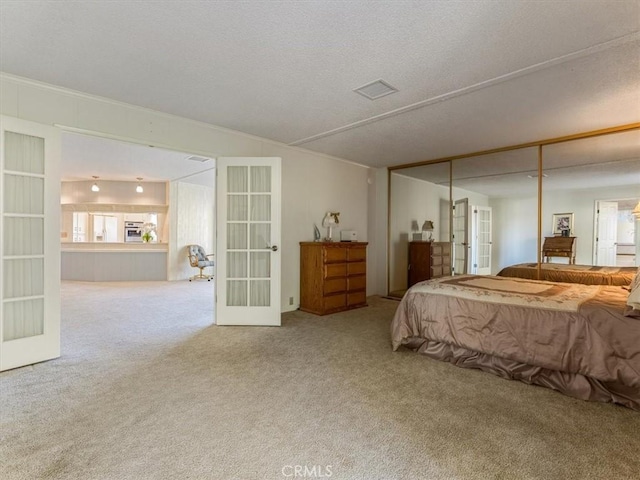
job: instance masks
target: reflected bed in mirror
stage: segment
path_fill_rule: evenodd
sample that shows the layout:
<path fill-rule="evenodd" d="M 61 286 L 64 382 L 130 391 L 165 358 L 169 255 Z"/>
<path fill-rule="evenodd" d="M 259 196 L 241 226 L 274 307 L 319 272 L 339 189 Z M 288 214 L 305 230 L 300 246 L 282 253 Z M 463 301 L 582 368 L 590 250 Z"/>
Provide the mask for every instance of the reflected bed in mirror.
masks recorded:
<path fill-rule="evenodd" d="M 640 130 L 627 131 L 545 145 L 542 149 L 543 167 L 544 172 L 542 198 L 543 237 L 553 235 L 548 220 L 557 212 L 572 212 L 574 223 L 570 235 L 576 237 L 576 264 L 619 267 L 640 265 L 640 220 L 631 213 L 640 199 Z"/>
<path fill-rule="evenodd" d="M 541 263 L 540 280 L 591 285 L 603 285 L 626 286 L 631 284 L 635 276 L 638 269 L 637 267 L 615 267 L 584 265 L 567 264 Z M 503 268 L 497 275 L 505 277 L 515 277 L 525 279 L 538 279 L 538 263 L 523 263 Z"/>

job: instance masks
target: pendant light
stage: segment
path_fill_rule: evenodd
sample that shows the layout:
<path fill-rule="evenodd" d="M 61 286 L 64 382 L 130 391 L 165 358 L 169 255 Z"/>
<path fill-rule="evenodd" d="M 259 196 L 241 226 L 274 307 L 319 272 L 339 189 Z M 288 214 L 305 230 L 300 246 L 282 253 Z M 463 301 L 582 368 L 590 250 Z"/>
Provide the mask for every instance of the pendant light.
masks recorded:
<path fill-rule="evenodd" d="M 100 190 L 99 185 L 98 187 L 96 180 L 100 177 L 96 176 L 92 176 L 93 179 L 94 177 L 94 182 L 92 186 L 91 187 L 91 191 L 94 192 L 99 192 Z"/>
<path fill-rule="evenodd" d="M 144 179 L 141 177 L 137 177 L 138 183 L 136 187 L 136 192 L 139 193 L 143 193 L 143 190 L 144 192 L 142 185 L 139 183 Z"/>

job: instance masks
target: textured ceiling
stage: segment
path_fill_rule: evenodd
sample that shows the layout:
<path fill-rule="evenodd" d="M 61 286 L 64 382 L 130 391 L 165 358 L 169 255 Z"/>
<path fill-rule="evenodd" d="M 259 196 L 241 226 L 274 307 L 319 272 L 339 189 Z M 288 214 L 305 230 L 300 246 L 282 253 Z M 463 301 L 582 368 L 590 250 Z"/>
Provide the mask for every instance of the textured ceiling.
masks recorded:
<path fill-rule="evenodd" d="M 371 166 L 396 165 L 640 121 L 640 1 L 588 1 L 348 1 L 249 1 L 237 2 L 199 1 L 1 1 L 0 6 L 0 71 L 229 128 L 340 157 Z M 373 101 L 356 94 L 353 89 L 382 78 L 400 91 Z"/>

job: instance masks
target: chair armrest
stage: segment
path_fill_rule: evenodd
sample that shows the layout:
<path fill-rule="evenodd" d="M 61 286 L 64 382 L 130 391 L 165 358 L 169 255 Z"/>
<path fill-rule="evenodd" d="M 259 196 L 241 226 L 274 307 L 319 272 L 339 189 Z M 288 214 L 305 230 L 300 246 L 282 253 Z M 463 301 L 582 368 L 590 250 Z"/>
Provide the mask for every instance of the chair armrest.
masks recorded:
<path fill-rule="evenodd" d="M 212 257 L 216 255 L 213 254 L 210 254 L 206 255 L 206 257 Z"/>

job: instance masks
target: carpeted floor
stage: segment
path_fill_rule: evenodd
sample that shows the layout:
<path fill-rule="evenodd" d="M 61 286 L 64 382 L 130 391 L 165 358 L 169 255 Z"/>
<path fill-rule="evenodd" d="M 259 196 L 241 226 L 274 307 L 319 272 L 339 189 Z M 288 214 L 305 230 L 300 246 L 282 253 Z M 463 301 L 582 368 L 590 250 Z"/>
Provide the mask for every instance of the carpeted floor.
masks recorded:
<path fill-rule="evenodd" d="M 323 318 L 298 312 L 283 314 L 283 327 L 212 327 L 212 283 L 63 283 L 63 354 L 60 359 L 0 374 L 0 477 L 4 479 L 249 479 L 326 478 L 342 479 L 638 479 L 640 470 L 640 413 L 612 405 L 583 402 L 550 391 L 431 360 L 408 351 L 391 352 L 388 327 L 398 302 L 372 297 L 369 307 Z"/>

